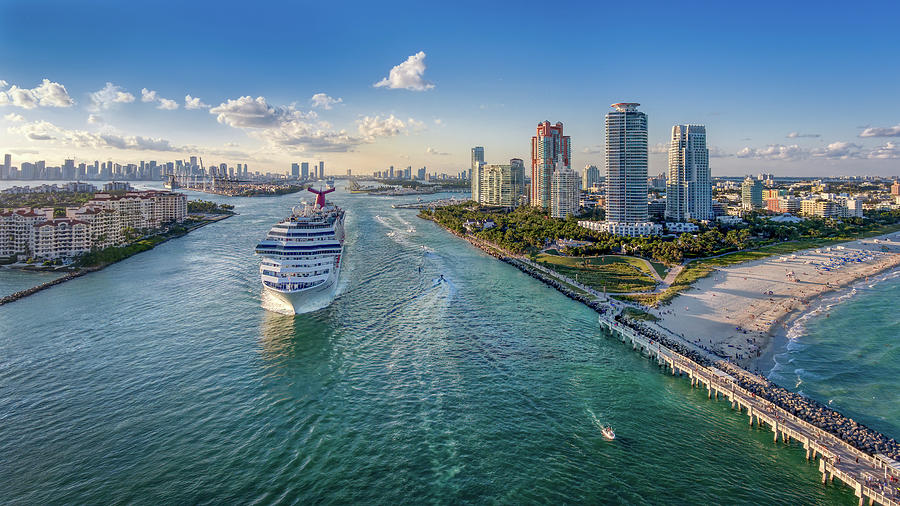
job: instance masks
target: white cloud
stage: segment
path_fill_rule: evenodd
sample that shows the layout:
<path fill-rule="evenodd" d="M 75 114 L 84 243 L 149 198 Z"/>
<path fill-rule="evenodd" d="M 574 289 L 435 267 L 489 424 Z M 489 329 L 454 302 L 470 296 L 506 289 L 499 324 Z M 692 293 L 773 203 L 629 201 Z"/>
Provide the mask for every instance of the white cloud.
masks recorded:
<path fill-rule="evenodd" d="M 183 148 L 173 146 L 170 141 L 159 138 L 123 135 L 116 133 L 94 133 L 81 130 L 67 130 L 46 121 L 38 121 L 7 129 L 8 133 L 18 134 L 35 141 L 57 141 L 62 145 L 95 149 L 111 148 L 127 150 L 166 151 L 164 152 L 183 151 Z"/>
<path fill-rule="evenodd" d="M 795 131 L 796 132 L 791 132 L 785 136 L 787 137 L 785 138 L 818 138 L 822 136 L 819 134 L 802 134 Z"/>
<path fill-rule="evenodd" d="M 426 153 L 431 155 L 442 156 L 447 156 L 451 153 L 441 152 L 432 147 L 427 147 L 426 149 Z"/>
<path fill-rule="evenodd" d="M 582 152 L 586 154 L 597 154 L 604 153 L 605 151 L 603 147 L 604 146 L 595 145 L 597 146 L 592 146 L 586 147 L 582 149 Z"/>
<path fill-rule="evenodd" d="M 890 127 L 869 127 L 864 129 L 859 135 L 859 137 L 900 137 L 900 124 Z"/>
<path fill-rule="evenodd" d="M 434 124 L 438 126 L 443 126 L 444 124 L 443 120 L 439 118 L 435 118 L 434 120 Z"/>
<path fill-rule="evenodd" d="M 648 149 L 651 154 L 667 154 L 670 146 L 666 143 L 656 143 Z"/>
<path fill-rule="evenodd" d="M 709 152 L 709 157 L 714 158 L 720 158 L 731 157 L 735 155 L 726 152 L 718 147 L 713 146 L 708 148 Z"/>
<path fill-rule="evenodd" d="M 409 56 L 407 60 L 393 67 L 389 72 L 389 76 L 374 84 L 373 87 L 386 87 L 390 89 L 405 89 L 415 91 L 423 91 L 434 88 L 434 84 L 425 80 L 423 76 L 426 69 L 425 61 L 426 55 L 423 50 L 413 55 Z"/>
<path fill-rule="evenodd" d="M 376 137 L 390 137 L 398 135 L 401 133 L 408 133 L 407 125 L 401 120 L 393 115 L 383 119 L 377 115 L 372 117 L 366 116 L 357 121 L 358 130 L 361 136 L 368 139 L 372 139 Z"/>
<path fill-rule="evenodd" d="M 134 102 L 135 98 L 132 94 L 125 91 L 120 87 L 115 85 L 108 81 L 104 88 L 90 94 L 91 108 L 96 111 L 103 109 L 108 109 L 115 104 L 122 103 L 129 103 Z"/>
<path fill-rule="evenodd" d="M 875 148 L 867 154 L 867 157 L 871 159 L 900 159 L 900 144 L 892 141 L 888 141 L 883 145 Z"/>
<path fill-rule="evenodd" d="M 860 152 L 862 148 L 860 145 L 853 143 L 839 141 L 830 143 L 824 148 L 812 150 L 811 156 L 832 159 L 839 159 L 858 158 L 862 156 Z"/>
<path fill-rule="evenodd" d="M 7 87 L 9 83 L 7 81 L 0 79 L 0 89 L 6 88 Z"/>
<path fill-rule="evenodd" d="M 15 113 L 9 113 L 4 116 L 4 119 L 10 122 L 19 122 L 24 121 L 24 117 L 22 115 Z"/>
<path fill-rule="evenodd" d="M 185 104 L 184 106 L 186 110 L 193 110 L 205 108 L 209 108 L 210 106 L 204 103 L 197 97 L 192 97 L 190 94 L 186 95 L 184 100 Z"/>
<path fill-rule="evenodd" d="M 739 158 L 751 158 L 771 160 L 795 160 L 807 157 L 809 152 L 795 144 L 788 146 L 778 144 L 774 144 L 761 148 L 744 147 L 735 154 Z"/>
<path fill-rule="evenodd" d="M 336 99 L 324 93 L 317 93 L 311 97 L 310 102 L 313 107 L 317 107 L 328 110 L 332 109 L 333 105 L 339 104 L 343 102 L 342 98 L 338 98 Z"/>
<path fill-rule="evenodd" d="M 157 91 L 148 90 L 147 88 L 142 88 L 141 93 L 141 102 L 153 102 L 157 100 Z"/>
<path fill-rule="evenodd" d="M 366 141 L 352 136 L 344 130 L 334 131 L 326 121 L 316 121 L 317 113 L 299 111 L 293 105 L 286 107 L 276 107 L 268 104 L 264 97 L 253 98 L 248 95 L 237 99 L 231 99 L 210 109 L 210 113 L 217 115 L 217 121 L 232 127 L 247 130 L 249 135 L 264 141 L 272 147 L 292 152 L 345 152 Z"/>
<path fill-rule="evenodd" d="M 414 119 L 409 116 L 407 120 L 407 125 L 412 129 L 417 132 L 426 130 L 425 123 Z"/>
<path fill-rule="evenodd" d="M 87 121 L 88 124 L 97 125 L 103 124 L 104 122 L 103 118 L 101 116 L 93 114 L 89 114 Z"/>
<path fill-rule="evenodd" d="M 54 107 L 71 107 L 75 102 L 68 94 L 66 88 L 62 85 L 58 83 L 43 79 L 42 83 L 33 89 L 20 88 L 14 85 L 5 91 L 0 91 L 0 106 L 9 105 L 26 109 L 32 109 L 39 106 Z M 1 87 L 5 88 L 8 83 L 3 81 L 4 85 Z"/>
<path fill-rule="evenodd" d="M 274 146 L 294 152 L 345 152 L 362 143 L 362 140 L 351 136 L 345 130 L 333 131 L 322 128 L 318 125 L 311 124 L 302 120 L 291 120 L 281 123 L 276 127 L 250 132 L 251 135 L 267 142 Z"/>
<path fill-rule="evenodd" d="M 287 110 L 274 107 L 268 104 L 264 97 L 260 96 L 255 99 L 249 96 L 245 96 L 235 99 L 230 99 L 216 107 L 210 109 L 210 114 L 217 114 L 217 122 L 236 128 L 265 128 L 277 126 L 287 115 Z"/>
<path fill-rule="evenodd" d="M 156 109 L 169 110 L 173 110 L 178 109 L 179 105 L 176 101 L 164 98 L 159 98 L 159 104 Z"/>

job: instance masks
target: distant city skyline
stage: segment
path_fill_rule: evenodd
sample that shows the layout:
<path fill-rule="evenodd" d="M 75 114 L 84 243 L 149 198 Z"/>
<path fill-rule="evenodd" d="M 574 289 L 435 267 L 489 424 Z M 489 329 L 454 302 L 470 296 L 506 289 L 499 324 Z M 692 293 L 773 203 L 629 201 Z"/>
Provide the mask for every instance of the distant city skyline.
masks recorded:
<path fill-rule="evenodd" d="M 756 3 L 751 10 L 713 4 L 690 7 L 658 2 L 629 8 L 628 16 L 642 24 L 642 40 L 622 46 L 615 41 L 632 35 L 633 25 L 605 22 L 622 14 L 619 4 L 577 3 L 567 10 L 567 38 L 542 46 L 484 31 L 483 26 L 512 26 L 524 33 L 542 30 L 546 20 L 532 7 L 477 4 L 479 23 L 468 22 L 471 10 L 455 5 L 284 5 L 269 14 L 284 19 L 315 19 L 300 38 L 292 31 L 247 22 L 238 2 L 182 4 L 164 1 L 150 11 L 126 4 L 113 10 L 101 3 L 42 2 L 39 16 L 31 2 L 13 0 L 0 5 L 0 150 L 23 160 L 62 164 L 64 159 L 168 160 L 193 155 L 287 174 L 297 159 L 322 160 L 337 173 L 369 174 L 392 165 L 422 167 L 452 175 L 470 167 L 471 146 L 490 146 L 492 160 L 527 159 L 535 124 L 546 119 L 564 123 L 573 145 L 570 167 L 605 166 L 604 115 L 610 102 L 637 101 L 648 116 L 649 174 L 667 172 L 670 127 L 680 124 L 706 124 L 712 177 L 768 172 L 781 176 L 900 175 L 900 106 L 893 90 L 900 77 L 893 34 L 900 7 L 892 3 L 861 4 L 848 13 L 810 4 Z M 136 15 L 157 34 L 180 34 L 148 37 L 132 23 Z M 554 61 L 548 72 L 535 77 L 535 61 Z M 384 38 L 385 26 L 404 32 L 404 37 Z M 478 54 L 477 72 L 472 73 L 472 54 Z M 240 27 L 229 37 L 226 27 Z"/>

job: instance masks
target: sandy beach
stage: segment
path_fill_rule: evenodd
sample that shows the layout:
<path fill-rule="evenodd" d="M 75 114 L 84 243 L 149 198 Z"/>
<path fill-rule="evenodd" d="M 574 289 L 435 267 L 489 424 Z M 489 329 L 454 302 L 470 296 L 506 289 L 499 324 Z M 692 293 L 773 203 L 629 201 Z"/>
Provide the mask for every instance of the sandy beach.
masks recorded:
<path fill-rule="evenodd" d="M 778 327 L 786 326 L 789 319 L 805 311 L 816 297 L 842 288 L 856 281 L 900 265 L 900 232 L 877 237 L 812 249 L 719 269 L 695 284 L 694 288 L 678 296 L 668 305 L 652 312 L 661 318 L 659 325 L 704 348 L 731 359 L 745 369 L 755 370 L 758 358 L 763 358 L 770 349 Z"/>

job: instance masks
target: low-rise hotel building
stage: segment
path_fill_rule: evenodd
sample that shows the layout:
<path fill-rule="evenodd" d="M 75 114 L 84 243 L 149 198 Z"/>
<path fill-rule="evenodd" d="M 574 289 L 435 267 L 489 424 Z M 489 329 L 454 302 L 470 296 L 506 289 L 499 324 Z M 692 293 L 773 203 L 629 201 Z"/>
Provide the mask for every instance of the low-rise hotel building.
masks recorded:
<path fill-rule="evenodd" d="M 591 221 L 583 220 L 578 222 L 578 225 L 591 230 L 604 232 L 615 235 L 634 237 L 640 237 L 661 235 L 663 230 L 663 226 L 652 222 L 640 223 L 627 223 L 604 221 Z"/>

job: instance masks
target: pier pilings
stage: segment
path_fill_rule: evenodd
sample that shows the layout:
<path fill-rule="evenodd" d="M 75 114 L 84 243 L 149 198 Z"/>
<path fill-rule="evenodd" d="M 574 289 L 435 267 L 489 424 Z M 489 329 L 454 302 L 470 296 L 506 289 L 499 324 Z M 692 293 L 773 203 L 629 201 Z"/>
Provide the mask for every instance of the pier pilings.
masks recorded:
<path fill-rule="evenodd" d="M 631 346 L 670 370 L 673 376 L 685 374 L 689 379 L 692 387 L 706 387 L 709 400 L 718 400 L 720 395 L 741 413 L 745 408 L 751 428 L 755 423 L 758 428 L 769 427 L 773 433 L 773 442 L 777 443 L 780 435 L 782 443 L 790 445 L 792 440 L 801 444 L 805 450 L 807 460 L 818 460 L 823 484 L 832 483 L 836 478 L 854 490 L 861 506 L 866 502 L 888 506 L 900 506 L 897 496 L 870 484 L 869 478 L 888 474 L 878 458 L 861 451 L 842 440 L 743 388 L 734 377 L 720 370 L 702 365 L 687 357 L 610 318 L 600 316 L 600 325 L 608 334 Z"/>

